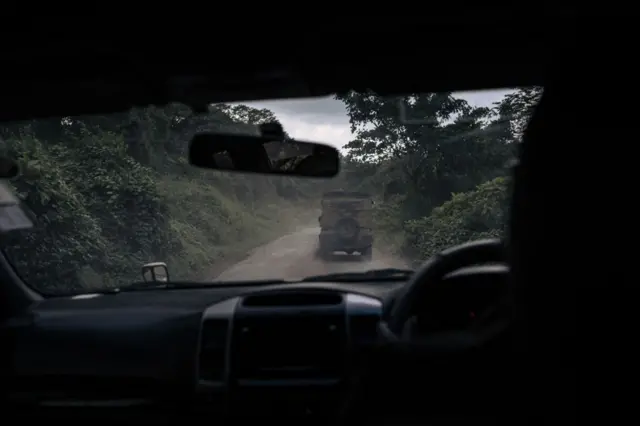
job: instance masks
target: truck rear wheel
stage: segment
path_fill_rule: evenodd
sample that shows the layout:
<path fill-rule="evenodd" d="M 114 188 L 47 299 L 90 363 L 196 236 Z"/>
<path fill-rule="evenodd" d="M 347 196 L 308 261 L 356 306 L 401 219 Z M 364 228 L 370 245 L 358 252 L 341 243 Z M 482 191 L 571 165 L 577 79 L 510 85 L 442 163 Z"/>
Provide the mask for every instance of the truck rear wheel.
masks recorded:
<path fill-rule="evenodd" d="M 363 249 L 362 248 L 361 255 L 363 259 L 368 261 L 372 260 L 372 247 L 368 247 Z"/>
<path fill-rule="evenodd" d="M 330 251 L 325 247 L 324 247 L 320 244 L 319 244 L 316 250 L 315 256 L 316 258 L 321 260 L 325 260 L 329 257 Z"/>

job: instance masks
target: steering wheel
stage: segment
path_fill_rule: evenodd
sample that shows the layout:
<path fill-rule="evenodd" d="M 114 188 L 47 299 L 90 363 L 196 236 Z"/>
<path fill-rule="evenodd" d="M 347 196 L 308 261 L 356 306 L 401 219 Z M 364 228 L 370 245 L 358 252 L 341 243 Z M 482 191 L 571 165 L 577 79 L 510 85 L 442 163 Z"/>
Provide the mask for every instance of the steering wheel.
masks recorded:
<path fill-rule="evenodd" d="M 406 397 L 399 386 L 427 386 L 427 390 L 433 390 L 435 397 L 444 404 L 450 404 L 449 399 L 459 400 L 465 386 L 475 381 L 484 381 L 487 377 L 479 378 L 478 371 L 488 372 L 487 365 L 478 364 L 489 359 L 483 355 L 482 349 L 496 341 L 496 337 L 505 336 L 509 323 L 509 315 L 496 315 L 500 310 L 494 308 L 508 306 L 498 301 L 488 310 L 494 314 L 480 315 L 478 322 L 466 329 L 421 336 L 415 336 L 405 331 L 420 302 L 439 293 L 438 289 L 447 284 L 445 277 L 460 268 L 491 263 L 505 263 L 505 244 L 496 238 L 471 242 L 448 249 L 429 259 L 412 277 L 399 294 L 379 325 L 379 343 L 378 348 L 369 363 L 356 374 L 348 390 L 346 410 L 341 420 L 345 423 L 362 420 L 365 415 L 369 422 L 387 418 L 389 424 L 399 421 L 399 417 L 389 417 L 390 414 L 399 415 L 396 409 L 379 411 L 391 398 L 406 408 L 412 406 L 407 404 L 418 392 L 410 390 Z M 423 395 L 411 408 L 418 409 L 428 401 L 438 404 L 433 398 Z M 493 364 L 502 361 L 494 358 L 488 361 Z M 379 410 L 376 414 L 371 413 L 372 406 Z"/>
<path fill-rule="evenodd" d="M 469 330 L 459 330 L 450 333 L 418 338 L 407 335 L 404 331 L 409 321 L 416 313 L 417 306 L 426 298 L 430 297 L 430 292 L 434 293 L 444 284 L 443 277 L 461 268 L 476 265 L 491 263 L 505 263 L 504 243 L 498 239 L 486 239 L 466 243 L 443 251 L 431 258 L 419 268 L 402 290 L 395 300 L 390 311 L 379 325 L 379 334 L 382 342 L 389 344 L 401 344 L 416 345 L 425 350 L 456 351 L 468 349 L 483 342 L 503 327 L 487 327 L 486 323 L 479 323 L 483 327 Z M 489 316 L 480 314 L 481 318 L 485 319 Z"/>

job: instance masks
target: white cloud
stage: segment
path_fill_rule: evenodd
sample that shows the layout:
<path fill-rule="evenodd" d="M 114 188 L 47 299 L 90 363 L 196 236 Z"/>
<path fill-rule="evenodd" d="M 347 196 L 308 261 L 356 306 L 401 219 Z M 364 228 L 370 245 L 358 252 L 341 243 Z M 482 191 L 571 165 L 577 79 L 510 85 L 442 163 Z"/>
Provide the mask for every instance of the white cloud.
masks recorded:
<path fill-rule="evenodd" d="M 352 139 L 349 121 L 344 104 L 329 97 L 312 99 L 267 101 L 247 103 L 251 106 L 270 109 L 282 123 L 285 130 L 296 139 L 306 140 L 316 142 L 322 142 L 340 148 Z M 512 91 L 508 90 L 492 90 L 490 91 L 468 92 L 460 92 L 455 95 L 465 99 L 473 106 L 492 106 L 493 103 L 501 100 L 503 96 Z"/>
<path fill-rule="evenodd" d="M 282 114 L 278 117 L 289 134 L 296 139 L 304 139 L 312 141 L 324 142 L 338 147 L 342 146 L 351 140 L 352 136 L 347 118 L 344 124 L 314 124 L 303 121 L 297 118 Z"/>

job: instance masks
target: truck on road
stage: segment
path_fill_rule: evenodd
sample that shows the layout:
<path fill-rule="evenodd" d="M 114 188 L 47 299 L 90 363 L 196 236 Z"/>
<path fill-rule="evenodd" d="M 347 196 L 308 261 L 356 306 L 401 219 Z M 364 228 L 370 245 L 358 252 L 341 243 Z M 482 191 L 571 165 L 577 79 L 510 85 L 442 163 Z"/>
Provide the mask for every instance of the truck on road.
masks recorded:
<path fill-rule="evenodd" d="M 371 260 L 373 243 L 373 200 L 370 194 L 363 192 L 338 190 L 323 193 L 321 204 L 322 212 L 319 218 L 320 230 L 318 248 L 318 256 L 328 261 L 335 252 L 343 252 L 349 255 L 357 253 L 365 260 Z"/>

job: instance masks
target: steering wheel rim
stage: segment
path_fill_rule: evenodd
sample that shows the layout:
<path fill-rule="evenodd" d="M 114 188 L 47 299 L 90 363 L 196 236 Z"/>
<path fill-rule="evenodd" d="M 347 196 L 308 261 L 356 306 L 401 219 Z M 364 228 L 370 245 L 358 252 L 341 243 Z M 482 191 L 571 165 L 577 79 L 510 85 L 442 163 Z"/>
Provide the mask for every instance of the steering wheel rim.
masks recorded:
<path fill-rule="evenodd" d="M 376 389 L 389 383 L 403 383 L 407 379 L 412 382 L 426 376 L 412 368 L 417 365 L 425 366 L 430 386 L 447 383 L 449 389 L 442 393 L 443 389 L 438 387 L 439 397 L 445 402 L 450 400 L 458 404 L 460 390 L 447 372 L 454 371 L 459 375 L 463 370 L 469 374 L 465 380 L 471 380 L 479 374 L 490 374 L 500 359 L 493 356 L 494 352 L 491 348 L 500 350 L 501 344 L 509 341 L 499 337 L 508 335 L 509 318 L 503 321 L 502 311 L 497 310 L 487 317 L 488 321 L 481 321 L 470 328 L 448 332 L 437 332 L 421 337 L 405 333 L 405 326 L 411 318 L 415 316 L 417 305 L 430 289 L 437 290 L 439 285 L 446 284 L 445 276 L 461 268 L 489 263 L 506 262 L 505 244 L 499 239 L 486 239 L 463 244 L 444 251 L 431 258 L 420 267 L 401 291 L 378 325 L 378 350 L 351 376 L 344 406 L 340 414 L 339 424 L 351 424 L 364 414 L 368 418 L 386 420 L 389 414 L 385 404 L 371 404 L 370 400 L 377 401 Z M 404 410 L 421 407 L 419 403 L 407 404 L 403 397 Z M 447 405 L 440 403 L 435 406 L 436 410 L 447 410 Z M 487 348 L 489 356 L 483 356 L 476 349 Z M 508 306 L 499 299 L 495 302 L 496 307 Z M 475 368 L 487 360 L 481 368 Z M 372 413 L 371 405 L 377 408 Z M 398 414 L 391 408 L 393 416 Z"/>
<path fill-rule="evenodd" d="M 499 239 L 484 239 L 463 244 L 443 251 L 432 257 L 417 270 L 395 300 L 389 312 L 379 325 L 379 330 L 382 340 L 388 342 L 407 342 L 407 338 L 402 335 L 407 323 L 414 315 L 416 306 L 429 288 L 433 288 L 440 284 L 446 275 L 464 267 L 495 262 L 504 262 L 506 258 L 504 243 Z M 426 343 L 434 349 L 441 344 L 448 347 L 453 343 L 477 344 L 477 340 L 470 335 L 462 335 L 458 333 L 457 338 L 452 334 L 440 335 L 440 340 L 430 338 L 420 343 Z M 484 338 L 481 333 L 475 337 Z M 486 332 L 493 331 L 487 328 Z"/>
<path fill-rule="evenodd" d="M 486 239 L 463 244 L 439 253 L 424 264 L 412 277 L 379 323 L 379 344 L 376 351 L 351 377 L 344 406 L 340 414 L 339 424 L 351 424 L 355 421 L 361 421 L 363 415 L 368 419 L 379 420 L 385 424 L 397 424 L 397 411 L 386 404 L 371 403 L 379 398 L 377 390 L 386 389 L 394 383 L 400 383 L 405 386 L 405 379 L 417 384 L 424 383 L 421 378 L 428 377 L 429 386 L 435 386 L 441 402 L 432 407 L 437 412 L 446 412 L 451 402 L 458 404 L 460 399 L 456 396 L 460 391 L 452 377 L 462 374 L 467 381 L 496 371 L 496 365 L 503 369 L 509 365 L 502 365 L 500 359 L 493 356 L 506 341 L 499 336 L 508 336 L 509 318 L 499 315 L 503 311 L 497 310 L 487 317 L 488 321 L 480 321 L 477 327 L 449 332 L 428 334 L 423 338 L 404 333 L 406 324 L 414 316 L 419 298 L 425 296 L 425 291 L 446 283 L 445 276 L 464 267 L 506 261 L 505 244 L 499 239 Z M 391 397 L 394 402 L 400 395 L 405 412 L 401 414 L 406 418 L 412 418 L 406 411 L 412 408 L 420 410 L 421 404 L 409 385 L 409 395 L 400 388 Z M 484 403 L 476 401 L 474 405 L 476 411 L 486 410 Z M 487 348 L 488 358 L 476 349 Z M 509 306 L 497 300 L 496 307 Z M 422 366 L 422 373 L 412 368 L 417 365 Z M 390 412 L 394 421 L 388 421 Z M 448 389 L 441 388 L 445 383 Z"/>

